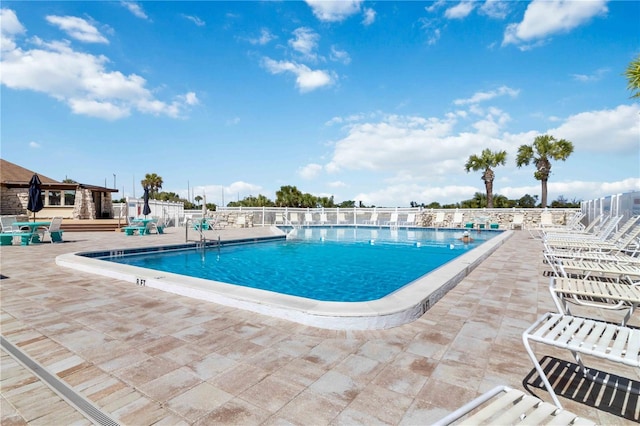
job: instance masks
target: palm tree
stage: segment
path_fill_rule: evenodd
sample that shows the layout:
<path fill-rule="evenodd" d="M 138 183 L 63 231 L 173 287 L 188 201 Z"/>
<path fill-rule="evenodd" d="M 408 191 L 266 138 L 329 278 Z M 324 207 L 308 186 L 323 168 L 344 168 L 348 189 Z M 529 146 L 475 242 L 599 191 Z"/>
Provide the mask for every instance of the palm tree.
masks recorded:
<path fill-rule="evenodd" d="M 154 195 L 162 188 L 163 182 L 162 178 L 155 173 L 150 174 L 146 174 L 144 179 L 141 182 L 143 188 L 148 186 L 150 191 L 150 197 L 154 199 Z"/>
<path fill-rule="evenodd" d="M 525 165 L 529 165 L 532 161 L 536 167 L 534 175 L 536 179 L 541 181 L 541 208 L 547 207 L 547 184 L 551 171 L 551 159 L 565 161 L 573 151 L 574 148 L 573 143 L 564 139 L 556 140 L 552 135 L 542 135 L 536 137 L 532 145 L 520 145 L 516 161 L 518 167 Z"/>
<path fill-rule="evenodd" d="M 202 199 L 203 201 L 203 197 L 199 195 L 195 197 L 194 200 L 199 204 L 197 205 L 201 205 L 200 202 Z"/>
<path fill-rule="evenodd" d="M 640 55 L 637 56 L 628 66 L 624 74 L 628 81 L 627 89 L 633 92 L 632 93 L 631 98 L 640 98 Z"/>
<path fill-rule="evenodd" d="M 468 173 L 471 170 L 475 171 L 484 170 L 481 178 L 485 183 L 488 208 L 493 208 L 493 182 L 496 174 L 491 169 L 500 165 L 504 165 L 506 161 L 506 151 L 498 151 L 494 152 L 489 149 L 484 149 L 480 156 L 475 155 L 471 155 L 465 165 L 465 169 Z"/>

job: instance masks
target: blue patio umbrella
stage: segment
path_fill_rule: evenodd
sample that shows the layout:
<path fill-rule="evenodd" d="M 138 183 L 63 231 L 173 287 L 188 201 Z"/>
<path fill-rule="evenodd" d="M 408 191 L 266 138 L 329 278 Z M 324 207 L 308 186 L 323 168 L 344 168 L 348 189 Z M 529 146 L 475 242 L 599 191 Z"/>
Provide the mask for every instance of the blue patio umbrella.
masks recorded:
<path fill-rule="evenodd" d="M 143 209 L 142 213 L 145 215 L 145 220 L 147 215 L 151 213 L 151 210 L 149 204 L 149 187 L 145 185 L 144 189 L 144 193 L 143 198 L 144 202 Z"/>
<path fill-rule="evenodd" d="M 28 201 L 27 209 L 33 213 L 33 219 L 35 223 L 35 213 L 43 209 L 43 202 L 41 196 L 41 181 L 38 175 L 34 174 L 29 182 Z"/>

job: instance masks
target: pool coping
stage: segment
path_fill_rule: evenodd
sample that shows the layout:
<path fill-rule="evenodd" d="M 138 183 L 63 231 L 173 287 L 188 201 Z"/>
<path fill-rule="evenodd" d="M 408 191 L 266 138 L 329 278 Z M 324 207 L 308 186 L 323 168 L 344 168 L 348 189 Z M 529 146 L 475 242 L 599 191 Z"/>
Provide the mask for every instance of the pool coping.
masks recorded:
<path fill-rule="evenodd" d="M 364 302 L 331 302 L 315 300 L 258 289 L 121 264 L 84 256 L 78 252 L 63 254 L 56 257 L 57 265 L 112 278 L 134 284 L 132 292 L 141 287 L 149 287 L 168 292 L 250 311 L 320 328 L 336 330 L 358 330 L 385 329 L 412 322 L 422 315 L 508 239 L 512 236 L 514 231 L 506 229 L 486 242 L 383 298 Z M 275 237 L 257 237 L 248 239 L 224 241 L 225 244 L 243 242 L 269 240 Z M 197 246 L 198 242 L 173 246 Z M 106 250 L 111 253 L 119 250 Z"/>

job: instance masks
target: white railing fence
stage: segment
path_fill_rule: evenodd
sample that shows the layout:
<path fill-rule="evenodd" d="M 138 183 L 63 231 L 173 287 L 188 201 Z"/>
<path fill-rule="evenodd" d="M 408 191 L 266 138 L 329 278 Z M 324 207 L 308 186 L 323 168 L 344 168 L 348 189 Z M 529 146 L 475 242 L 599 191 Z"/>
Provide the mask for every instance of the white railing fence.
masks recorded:
<path fill-rule="evenodd" d="M 607 216 L 609 215 L 618 216 L 623 215 L 621 223 L 635 215 L 640 215 L 640 191 L 633 191 L 631 192 L 615 194 L 599 198 L 581 202 L 581 210 L 585 215 L 584 222 L 589 223 L 597 217 L 601 215 Z"/>
<path fill-rule="evenodd" d="M 434 221 L 438 212 L 444 212 L 445 220 L 441 226 L 451 226 L 456 212 L 463 214 L 463 227 L 465 222 L 474 222 L 498 223 L 500 229 L 509 229 L 515 214 L 523 214 L 525 218 L 525 227 L 536 226 L 540 221 L 540 215 L 543 209 L 537 208 L 526 209 L 516 208 L 488 209 L 447 209 L 405 208 L 304 208 L 279 207 L 218 207 L 217 211 L 208 211 L 207 216 L 217 218 L 217 222 L 230 226 L 265 226 L 295 224 L 305 226 L 305 215 L 310 214 L 314 224 L 319 224 L 322 216 L 328 226 L 371 226 L 370 221 L 374 212 L 377 216 L 377 226 L 388 226 L 393 214 L 397 216 L 397 226 L 407 221 L 409 214 L 415 215 L 415 226 L 434 226 Z M 187 219 L 197 219 L 202 217 L 202 209 L 185 210 L 182 203 L 175 203 L 150 200 L 151 217 L 163 217 L 168 226 L 182 226 Z M 128 198 L 126 204 L 114 204 L 114 217 L 130 218 L 142 215 L 143 200 Z M 553 213 L 554 223 L 561 225 L 581 209 L 571 208 L 547 209 Z M 277 222 L 278 216 L 286 218 L 286 223 Z M 242 217 L 243 221 L 239 222 L 238 217 Z"/>

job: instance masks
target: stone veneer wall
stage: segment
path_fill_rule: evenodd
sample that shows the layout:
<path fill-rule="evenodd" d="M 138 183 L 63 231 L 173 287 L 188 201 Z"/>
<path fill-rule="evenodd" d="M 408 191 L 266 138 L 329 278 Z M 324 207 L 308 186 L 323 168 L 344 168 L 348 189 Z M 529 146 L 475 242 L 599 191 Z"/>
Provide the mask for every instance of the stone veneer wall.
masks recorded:
<path fill-rule="evenodd" d="M 20 215 L 25 214 L 27 203 L 28 205 L 28 193 L 25 189 L 19 188 L 10 188 L 2 187 L 0 194 L 0 214 L 5 215 Z"/>
<path fill-rule="evenodd" d="M 93 201 L 92 192 L 85 188 L 77 188 L 76 193 L 73 214 L 73 219 L 96 219 L 95 205 Z"/>
<path fill-rule="evenodd" d="M 520 214 L 524 214 L 524 228 L 534 228 L 539 226 L 541 215 L 544 209 L 535 209 L 521 211 L 517 210 L 507 209 L 503 211 L 497 211 L 493 210 L 484 212 L 480 211 L 468 211 L 464 209 L 457 210 L 463 213 L 462 227 L 466 222 L 473 222 L 476 217 L 488 218 L 487 223 L 499 223 L 499 229 L 510 229 L 515 215 Z M 425 211 L 417 215 L 416 222 L 418 226 L 428 227 L 432 227 L 438 212 L 445 211 L 445 220 L 441 227 L 450 227 L 456 210 L 435 210 L 433 211 Z M 568 211 L 564 209 L 548 209 L 547 211 L 552 213 L 553 220 L 553 224 L 561 226 L 567 223 L 568 218 L 580 210 Z"/>

